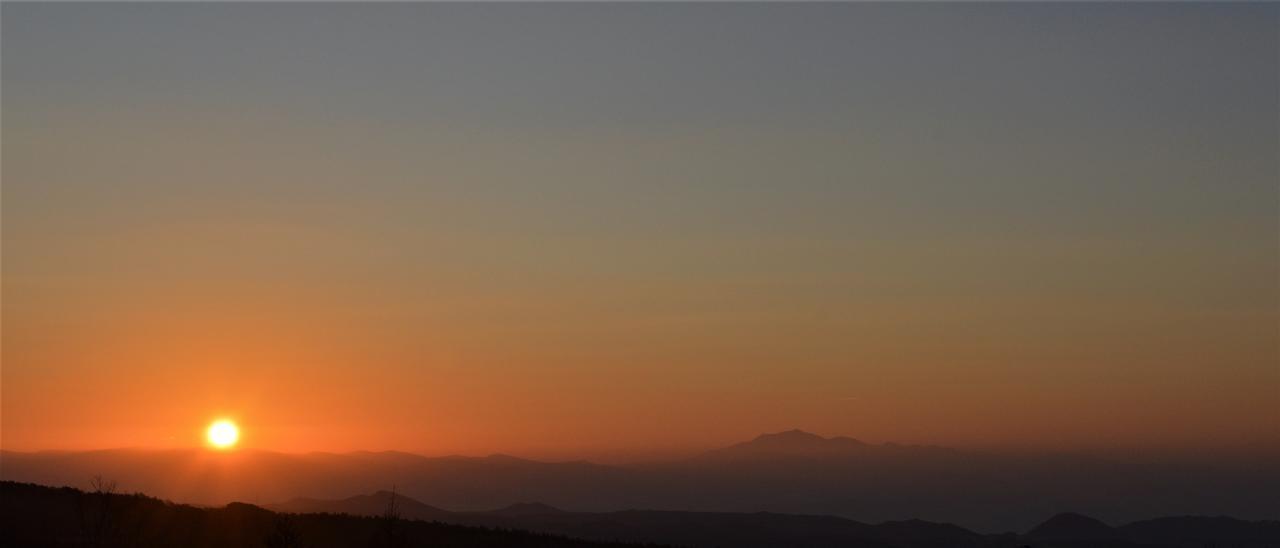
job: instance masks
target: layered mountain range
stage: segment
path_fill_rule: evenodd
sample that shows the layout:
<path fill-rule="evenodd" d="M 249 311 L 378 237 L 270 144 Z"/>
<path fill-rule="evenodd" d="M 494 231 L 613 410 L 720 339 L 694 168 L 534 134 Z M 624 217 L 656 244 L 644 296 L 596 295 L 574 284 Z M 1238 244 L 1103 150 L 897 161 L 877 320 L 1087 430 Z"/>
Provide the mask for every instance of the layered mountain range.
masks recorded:
<path fill-rule="evenodd" d="M 587 462 L 541 462 L 503 455 L 428 457 L 400 452 L 292 454 L 244 450 L 224 454 L 201 450 L 116 450 L 81 452 L 0 453 L 0 478 L 49 485 L 85 486 L 94 475 L 116 480 L 121 488 L 180 502 L 209 505 L 240 501 L 263 505 L 335 500 L 394 488 L 401 494 L 429 506 L 455 512 L 483 511 L 531 501 L 577 513 L 606 513 L 632 509 L 734 513 L 764 512 L 832 516 L 870 522 L 916 519 L 955 524 L 981 532 L 1028 531 L 1050 515 L 1075 510 L 1115 524 L 1169 515 L 1228 515 L 1249 520 L 1280 519 L 1280 467 L 1273 460 L 1135 461 L 1076 455 L 1015 455 L 968 452 L 938 447 L 866 443 L 846 437 L 828 438 L 796 430 L 759 436 L 752 440 L 685 459 L 637 465 L 604 465 Z M 516 506 L 510 512 L 537 509 Z"/>
<path fill-rule="evenodd" d="M 631 510 L 608 512 L 569 512 L 539 503 L 521 503 L 490 511 L 450 512 L 392 492 L 383 491 L 336 500 L 300 499 L 266 506 L 273 511 L 300 514 L 325 513 L 381 517 L 392 507 L 403 518 L 459 525 L 530 531 L 590 540 L 664 544 L 695 547 L 851 546 L 920 547 L 1085 546 L 1094 548 L 1151 546 L 1189 548 L 1226 544 L 1239 548 L 1280 546 L 1280 521 L 1247 521 L 1224 517 L 1182 516 L 1144 520 L 1113 527 L 1093 518 L 1073 513 L 1058 514 L 1023 533 L 982 534 L 951 524 L 912 519 L 871 524 L 838 517 L 768 513 L 683 512 Z"/>

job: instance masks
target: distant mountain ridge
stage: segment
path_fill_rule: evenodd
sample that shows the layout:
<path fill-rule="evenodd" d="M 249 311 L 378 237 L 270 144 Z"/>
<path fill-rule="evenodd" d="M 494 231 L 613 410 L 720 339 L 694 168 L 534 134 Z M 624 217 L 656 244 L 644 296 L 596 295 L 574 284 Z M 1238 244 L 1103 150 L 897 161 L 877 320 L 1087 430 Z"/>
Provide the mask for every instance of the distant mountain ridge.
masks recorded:
<path fill-rule="evenodd" d="M 845 437 L 827 438 L 797 429 L 787 431 L 760 435 L 754 439 L 704 453 L 698 458 L 733 458 L 819 456 L 845 454 L 865 450 L 869 445 L 853 438 Z"/>
<path fill-rule="evenodd" d="M 1280 521 L 1253 522 L 1217 517 L 1172 517 L 1136 522 L 1115 528 L 1091 517 L 1073 513 L 1057 514 L 1023 534 L 983 535 L 952 524 L 920 520 L 890 521 L 874 525 L 838 517 L 760 513 L 680 512 L 632 510 L 598 513 L 565 511 L 534 503 L 485 512 L 443 512 L 403 496 L 398 503 L 405 517 L 471 526 L 510 528 L 595 540 L 620 540 L 630 542 L 651 542 L 703 548 L 726 546 L 757 548 L 782 546 L 978 547 L 1051 546 L 1203 548 L 1206 544 L 1230 542 L 1237 548 L 1256 548 L 1280 546 Z M 362 506 L 358 497 L 333 501 L 327 506 L 310 501 L 300 504 L 294 501 L 266 506 L 274 511 L 290 513 L 319 511 L 374 516 L 380 516 L 390 498 L 383 497 L 381 507 Z M 416 508 L 431 509 L 424 514 Z"/>
<path fill-rule="evenodd" d="M 842 436 L 825 437 L 798 429 L 780 432 L 762 434 L 751 440 L 726 447 L 709 451 L 693 458 L 697 460 L 734 459 L 827 458 L 854 456 L 871 453 L 921 453 L 947 451 L 951 450 L 935 446 L 906 445 L 891 443 L 872 445 L 854 438 Z"/>
<path fill-rule="evenodd" d="M 827 438 L 799 430 L 772 433 L 682 460 L 630 465 L 602 465 L 583 461 L 543 462 L 505 455 L 428 457 L 400 452 L 379 452 L 287 454 L 247 450 L 219 454 L 205 450 L 118 450 L 79 452 L 18 453 L 0 450 L 0 479 L 55 485 L 83 486 L 95 475 L 117 480 L 122 488 L 189 503 L 218 506 L 235 500 L 264 504 L 303 498 L 330 500 L 397 487 L 398 492 L 440 511 L 480 512 L 531 501 L 572 512 L 608 512 L 631 508 L 732 513 L 764 512 L 836 516 L 874 523 L 915 518 L 955 524 L 983 532 L 1024 531 L 1066 507 L 1117 524 L 1156 515 L 1226 514 L 1253 520 L 1280 518 L 1280 462 L 1144 463 L 1081 456 L 981 454 L 936 447 L 867 443 L 848 437 Z M 510 514 L 531 509 L 514 507 Z"/>
<path fill-rule="evenodd" d="M 325 500 L 310 498 L 297 498 L 289 501 L 288 511 L 292 513 L 344 513 L 353 515 L 378 516 L 387 509 L 392 500 L 396 501 L 399 512 L 403 515 L 429 521 L 441 520 L 451 515 L 450 512 L 389 491 L 379 491 L 366 495 L 358 495 L 339 500 Z M 271 505 L 263 505 L 269 509 L 277 509 Z"/>

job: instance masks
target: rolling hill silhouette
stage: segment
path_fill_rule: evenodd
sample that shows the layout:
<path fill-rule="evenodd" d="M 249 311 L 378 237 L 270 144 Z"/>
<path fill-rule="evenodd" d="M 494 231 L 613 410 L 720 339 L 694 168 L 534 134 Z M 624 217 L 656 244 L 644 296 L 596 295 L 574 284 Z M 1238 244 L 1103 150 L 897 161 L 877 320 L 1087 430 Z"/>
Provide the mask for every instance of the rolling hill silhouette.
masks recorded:
<path fill-rule="evenodd" d="M 339 500 L 324 500 L 309 498 L 297 498 L 289 501 L 287 508 L 270 505 L 265 505 L 268 509 L 284 511 L 292 513 L 341 513 L 362 516 L 379 516 L 386 510 L 393 499 L 400 514 L 404 517 L 429 521 L 446 521 L 452 513 L 390 491 L 378 491 L 368 495 L 358 495 Z"/>
<path fill-rule="evenodd" d="M 531 503 L 491 511 L 447 513 L 410 499 L 403 507 L 425 509 L 420 511 L 406 511 L 404 516 L 472 526 L 524 530 L 589 539 L 647 542 L 697 547 L 733 546 L 758 547 L 790 545 L 813 546 L 931 546 L 937 543 L 948 546 L 976 546 L 983 536 L 953 525 L 928 523 L 918 520 L 871 525 L 839 517 L 764 513 L 679 512 L 673 511 L 629 510 L 610 512 L 569 512 L 541 504 Z M 325 503 L 312 499 L 267 505 L 270 510 L 288 513 L 315 511 L 372 516 L 380 515 L 385 505 L 376 508 L 365 503 L 366 497 L 352 497 Z"/>
<path fill-rule="evenodd" d="M 1157 546 L 1185 548 L 1200 548 L 1208 546 L 1227 546 L 1256 548 L 1280 546 L 1280 521 L 1259 521 L 1253 522 L 1224 517 L 1182 516 L 1138 521 L 1114 528 L 1092 517 L 1074 513 L 1061 513 L 1028 531 L 1022 538 L 1039 546 L 1083 547 L 1088 546 Z"/>
<path fill-rule="evenodd" d="M 1062 513 L 1053 517 L 1029 531 L 1026 535 L 1037 540 L 1052 541 L 1064 541 L 1113 540 L 1123 538 L 1119 532 L 1097 519 L 1074 513 Z"/>
<path fill-rule="evenodd" d="M 1211 544 L 1229 542 L 1240 548 L 1280 546 L 1280 522 L 1253 522 L 1217 517 L 1170 517 L 1131 523 L 1115 528 L 1093 518 L 1075 513 L 1057 514 L 1023 534 L 983 535 L 955 525 L 917 520 L 891 521 L 873 525 L 836 517 L 757 513 L 723 513 L 648 511 L 633 510 L 599 513 L 568 512 L 539 504 L 523 504 L 513 513 L 510 508 L 486 512 L 447 512 L 407 499 L 403 507 L 422 509 L 404 514 L 408 517 L 472 526 L 526 530 L 588 539 L 662 543 L 693 547 L 846 546 L 945 547 L 1056 546 L 1124 547 L 1151 546 L 1198 548 Z M 381 491 L 383 506 L 369 506 L 361 496 L 332 501 L 292 501 L 267 507 L 280 512 L 318 511 L 373 516 L 381 515 L 387 493 Z"/>
<path fill-rule="evenodd" d="M 644 548 L 638 545 L 613 542 L 596 542 L 522 531 L 500 530 L 423 521 L 395 520 L 393 535 L 383 538 L 388 519 L 350 515 L 318 514 L 284 515 L 248 504 L 234 503 L 214 509 L 175 504 L 138 494 L 130 495 L 89 493 L 69 488 L 58 488 L 0 481 L 0 545 L 14 547 L 126 546 L 204 548 L 278 547 L 345 548 L 356 546 L 421 546 L 543 548 Z"/>
<path fill-rule="evenodd" d="M 0 544 L 7 546 L 279 546 L 491 546 L 569 547 L 678 545 L 696 548 L 727 546 L 758 548 L 778 546 L 869 548 L 1009 548 L 1026 546 L 1042 548 L 1197 548 L 1208 546 L 1259 548 L 1280 546 L 1280 522 L 1251 522 L 1219 517 L 1169 517 L 1112 527 L 1085 515 L 1067 514 L 1056 515 L 1025 534 L 982 535 L 954 525 L 911 520 L 872 525 L 838 517 L 751 513 L 711 513 L 633 510 L 599 513 L 568 512 L 532 502 L 492 511 L 450 512 L 385 491 L 333 500 L 300 499 L 266 509 L 238 502 L 212 509 L 173 504 L 142 495 L 107 494 L 0 481 Z M 394 542 L 377 540 L 389 522 L 394 524 Z M 390 520 L 384 517 L 394 497 L 400 519 Z"/>
<path fill-rule="evenodd" d="M 1025 531 L 1067 508 L 1119 524 L 1158 515 L 1225 514 L 1247 519 L 1280 518 L 1280 462 L 1269 460 L 1140 462 L 1071 455 L 1010 455 L 967 452 L 937 447 L 866 443 L 850 438 L 828 438 L 795 430 L 771 434 L 685 459 L 614 467 L 586 462 L 541 462 L 504 455 L 428 457 L 398 452 L 380 452 L 287 454 L 245 450 L 222 454 L 201 450 L 127 450 L 28 453 L 0 452 L 0 479 L 55 485 L 84 486 L 88 478 L 99 475 L 119 481 L 122 488 L 187 503 L 217 505 L 238 501 L 266 504 L 302 498 L 334 500 L 397 486 L 399 492 L 434 508 L 455 511 L 483 511 L 531 501 L 574 512 L 607 512 L 631 508 L 736 513 L 768 512 L 790 514 L 830 515 L 872 522 L 913 519 L 952 523 L 982 532 Z"/>

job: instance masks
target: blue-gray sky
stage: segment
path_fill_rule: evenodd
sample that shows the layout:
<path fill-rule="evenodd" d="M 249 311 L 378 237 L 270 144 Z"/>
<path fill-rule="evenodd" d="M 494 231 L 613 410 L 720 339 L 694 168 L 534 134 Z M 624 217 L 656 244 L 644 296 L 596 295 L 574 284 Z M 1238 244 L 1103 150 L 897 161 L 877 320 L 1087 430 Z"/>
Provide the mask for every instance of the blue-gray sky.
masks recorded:
<path fill-rule="evenodd" d="M 8 448 L 181 444 L 214 413 L 242 417 L 247 442 L 283 449 L 395 448 L 426 451 L 518 450 L 551 455 L 710 445 L 761 431 L 797 427 L 870 439 L 976 446 L 1198 448 L 1275 446 L 1280 440 L 1280 281 L 1280 8 L 1259 4 L 5 4 L 2 10 L 4 328 L 3 445 Z M 122 396 L 135 403 L 103 411 L 105 398 Z"/>

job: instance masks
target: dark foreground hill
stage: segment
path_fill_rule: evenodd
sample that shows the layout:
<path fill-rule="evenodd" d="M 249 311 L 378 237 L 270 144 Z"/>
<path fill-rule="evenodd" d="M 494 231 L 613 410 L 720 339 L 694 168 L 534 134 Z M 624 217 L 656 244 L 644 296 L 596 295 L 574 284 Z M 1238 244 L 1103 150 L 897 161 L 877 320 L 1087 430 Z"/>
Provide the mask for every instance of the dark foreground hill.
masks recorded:
<path fill-rule="evenodd" d="M 451 512 L 396 495 L 406 517 L 458 524 L 536 531 L 581 538 L 649 542 L 704 548 L 726 547 L 761 548 L 782 546 L 795 547 L 997 548 L 1012 547 L 1055 548 L 1208 548 L 1280 548 L 1280 521 L 1248 521 L 1222 517 L 1183 516 L 1141 521 L 1115 527 L 1086 516 L 1064 512 L 1021 534 L 983 535 L 955 525 L 917 520 L 891 521 L 873 525 L 839 517 L 766 513 L 689 512 L 634 510 L 607 512 L 570 512 L 542 504 L 526 503 L 488 512 Z M 328 501 L 312 499 L 300 500 L 269 506 L 282 512 L 313 511 L 374 515 L 387 506 L 391 492 L 378 493 Z"/>
<path fill-rule="evenodd" d="M 268 548 L 387 547 L 434 547 L 638 548 L 642 545 L 577 540 L 555 535 L 401 519 L 328 514 L 282 514 L 239 502 L 213 509 L 170 503 L 142 495 L 90 493 L 67 487 L 59 488 L 11 482 L 0 482 L 0 545 L 8 547 L 142 547 L 227 548 L 264 547 Z"/>
<path fill-rule="evenodd" d="M 587 539 L 650 542 L 696 547 L 727 547 L 822 546 L 922 548 L 927 547 L 981 547 L 1010 545 L 1013 536 L 986 536 L 952 525 L 913 520 L 873 525 L 835 516 L 797 515 L 772 513 L 694 512 L 647 510 L 628 510 L 608 512 L 572 512 L 537 503 L 515 504 L 498 510 L 475 512 L 452 512 L 427 505 L 407 497 L 381 492 L 336 500 L 299 499 L 267 507 L 282 512 L 322 512 L 377 516 L 394 496 L 405 517 L 455 524 L 534 531 Z"/>
<path fill-rule="evenodd" d="M 276 506 L 278 512 L 239 502 L 212 509 L 176 504 L 141 495 L 107 494 L 0 481 L 0 546 L 34 547 L 103 546 L 264 547 L 268 548 L 360 546 L 503 547 L 652 547 L 671 545 L 695 547 L 990 548 L 1280 548 L 1280 521 L 1252 522 L 1228 518 L 1188 517 L 1159 518 L 1116 527 L 1072 513 L 1055 516 L 1024 534 L 982 535 L 957 526 L 916 520 L 887 522 L 873 525 L 837 517 L 754 513 L 714 513 L 634 510 L 602 513 L 568 512 L 538 503 L 520 504 L 488 512 L 451 512 L 385 492 L 332 501 L 310 499 Z M 399 520 L 385 516 L 393 500 Z"/>

